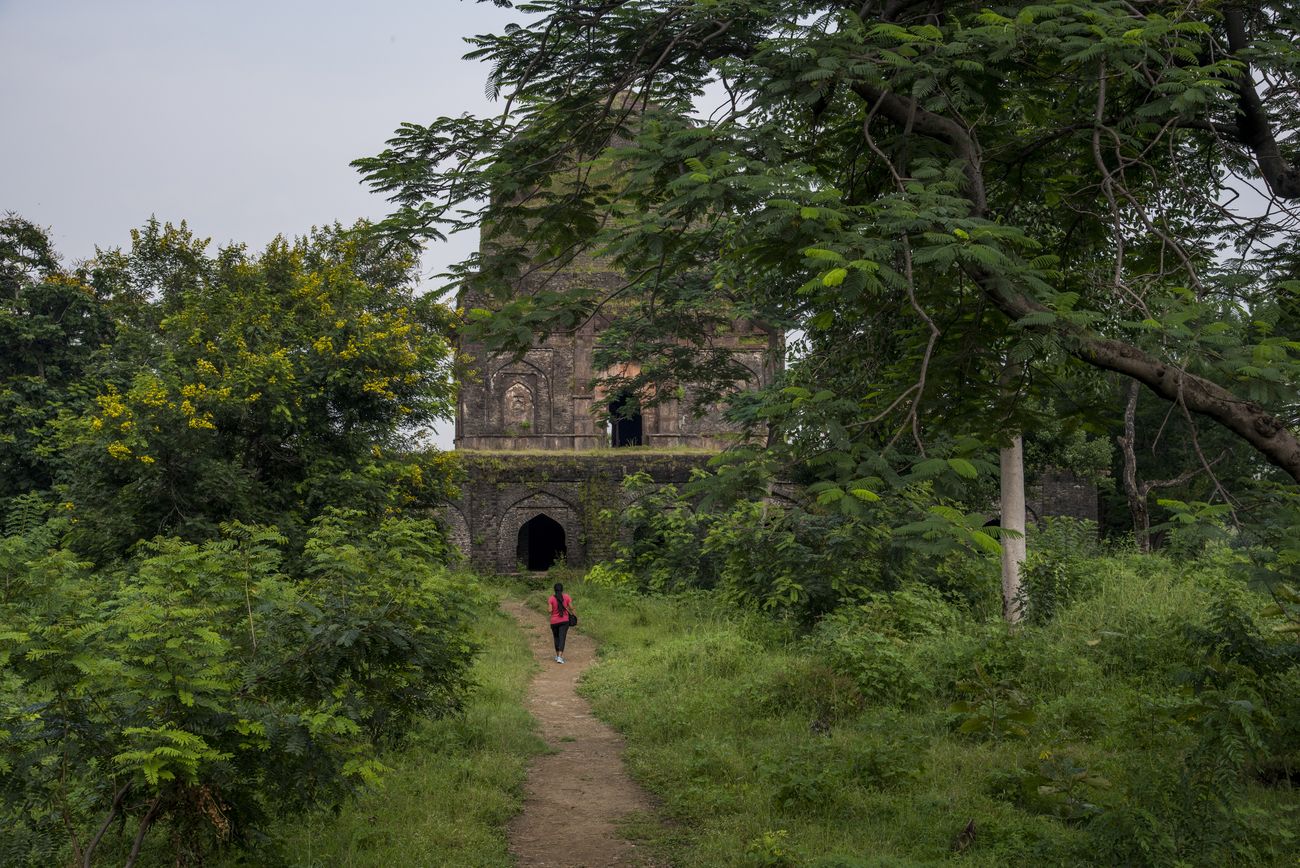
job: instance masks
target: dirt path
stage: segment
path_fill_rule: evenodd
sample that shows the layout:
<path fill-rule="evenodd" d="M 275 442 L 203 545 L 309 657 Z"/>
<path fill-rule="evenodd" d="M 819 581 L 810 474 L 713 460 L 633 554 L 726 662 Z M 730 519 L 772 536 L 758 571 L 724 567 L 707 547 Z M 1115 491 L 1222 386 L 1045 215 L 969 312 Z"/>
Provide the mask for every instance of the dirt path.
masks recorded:
<path fill-rule="evenodd" d="M 555 663 L 552 635 L 544 617 L 517 600 L 506 600 L 501 607 L 521 624 L 542 667 L 529 686 L 529 711 L 539 720 L 542 738 L 558 752 L 536 758 L 529 769 L 524 807 L 508 828 L 510 850 L 520 866 L 564 866 L 568 868 L 595 868 L 599 866 L 653 866 L 658 864 L 641 847 L 620 837 L 615 824 L 632 813 L 654 811 L 648 795 L 630 779 L 622 765 L 623 740 L 616 732 L 593 716 L 588 702 L 576 693 L 577 678 L 594 660 L 594 642 L 580 632 L 569 632 L 563 665 Z"/>

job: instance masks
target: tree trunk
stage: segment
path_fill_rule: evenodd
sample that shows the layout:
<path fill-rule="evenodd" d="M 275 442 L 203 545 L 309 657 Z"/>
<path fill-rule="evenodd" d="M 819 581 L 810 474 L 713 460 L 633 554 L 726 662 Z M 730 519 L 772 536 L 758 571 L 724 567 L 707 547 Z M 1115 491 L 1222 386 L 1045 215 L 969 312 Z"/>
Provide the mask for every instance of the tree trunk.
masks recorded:
<path fill-rule="evenodd" d="M 1022 619 L 1021 578 L 1021 566 L 1026 557 L 1025 525 L 1026 519 L 1024 484 L 1023 443 L 1021 434 L 1017 434 L 1010 445 L 1000 450 L 1001 523 L 1003 615 L 1009 623 L 1016 624 Z"/>
<path fill-rule="evenodd" d="M 1123 485 L 1131 515 L 1135 541 L 1140 552 L 1148 553 L 1150 549 L 1150 520 L 1147 502 L 1148 490 L 1140 486 L 1137 481 L 1137 470 L 1135 426 L 1136 410 L 1141 384 L 1136 381 L 1131 381 L 1129 391 L 1129 395 L 1124 416 L 1124 434 L 1117 439 L 1123 455 Z"/>

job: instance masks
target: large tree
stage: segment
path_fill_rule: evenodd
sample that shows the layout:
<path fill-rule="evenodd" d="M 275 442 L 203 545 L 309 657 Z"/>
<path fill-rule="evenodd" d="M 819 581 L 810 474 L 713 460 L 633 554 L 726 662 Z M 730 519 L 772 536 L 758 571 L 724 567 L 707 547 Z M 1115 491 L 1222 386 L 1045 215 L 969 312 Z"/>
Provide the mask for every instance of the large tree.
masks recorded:
<path fill-rule="evenodd" d="M 61 464 L 61 456 L 54 424 L 62 412 L 76 412 L 87 397 L 86 379 L 103 347 L 112 341 L 113 327 L 102 297 L 95 290 L 69 275 L 59 262 L 45 230 L 16 215 L 0 218 L 0 359 L 0 503 L 17 494 L 51 487 Z"/>
<path fill-rule="evenodd" d="M 325 227 L 292 242 L 279 237 L 257 255 L 236 244 L 209 254 L 207 241 L 178 226 L 151 220 L 133 234 L 130 250 L 104 250 L 72 271 L 61 268 L 44 231 L 12 215 L 0 225 L 0 516 L 20 494 L 60 500 L 73 521 L 70 538 L 80 551 L 102 556 L 120 555 L 137 541 L 164 531 L 198 540 L 210 538 L 226 520 L 274 522 L 299 542 L 307 522 L 329 506 L 360 508 L 375 517 L 414 498 L 436 497 L 448 477 L 436 459 L 413 458 L 408 448 L 418 427 L 449 414 L 451 406 L 449 309 L 414 291 L 415 260 L 403 251 L 383 248 L 365 227 Z"/>
<path fill-rule="evenodd" d="M 492 62 L 490 88 L 504 100 L 500 114 L 403 125 L 382 155 L 356 161 L 368 182 L 398 206 L 382 228 L 411 244 L 476 226 L 484 231 L 481 251 L 454 271 L 455 280 L 498 298 L 500 311 L 470 313 L 471 326 L 499 347 L 521 346 L 537 331 L 566 329 L 598 310 L 619 314 L 607 355 L 658 360 L 640 378 L 736 380 L 727 366 L 693 364 L 683 340 L 706 346 L 724 311 L 808 334 L 792 384 L 736 411 L 768 423 L 844 477 L 889 471 L 860 457 L 905 451 L 912 461 L 968 441 L 1005 445 L 1015 431 L 1033 430 L 1037 407 L 1086 370 L 1116 373 L 1140 383 L 1189 420 L 1220 425 L 1294 480 L 1300 480 L 1297 377 L 1295 203 L 1300 200 L 1300 143 L 1296 136 L 1300 15 L 1294 5 L 1097 1 L 1019 5 L 929 0 L 540 0 L 520 5 L 521 23 L 475 39 L 472 55 Z M 547 278 L 589 252 L 615 259 L 627 281 L 613 291 Z"/>

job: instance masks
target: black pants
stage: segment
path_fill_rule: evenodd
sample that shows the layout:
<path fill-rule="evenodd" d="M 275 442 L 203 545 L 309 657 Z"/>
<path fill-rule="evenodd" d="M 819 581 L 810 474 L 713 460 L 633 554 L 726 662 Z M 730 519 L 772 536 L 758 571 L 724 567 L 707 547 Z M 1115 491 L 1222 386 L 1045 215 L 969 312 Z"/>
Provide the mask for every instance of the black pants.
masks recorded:
<path fill-rule="evenodd" d="M 554 644 L 557 655 L 564 652 L 566 636 L 569 625 L 567 621 L 556 624 L 550 624 L 554 639 Z"/>

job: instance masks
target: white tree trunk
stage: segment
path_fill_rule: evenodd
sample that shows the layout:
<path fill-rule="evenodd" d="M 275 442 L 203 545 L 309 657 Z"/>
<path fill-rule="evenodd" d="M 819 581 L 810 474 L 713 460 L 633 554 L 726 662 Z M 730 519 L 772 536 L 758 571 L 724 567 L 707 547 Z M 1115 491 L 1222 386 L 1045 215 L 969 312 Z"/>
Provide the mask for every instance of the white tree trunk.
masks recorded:
<path fill-rule="evenodd" d="M 1026 520 L 1024 485 L 1023 444 L 1021 435 L 1017 434 L 1010 445 L 1000 450 L 1001 526 L 1005 532 L 1001 538 L 1002 554 L 1002 585 L 1003 611 L 1005 619 L 1012 624 L 1018 623 L 1022 616 L 1020 592 L 1021 582 L 1021 566 L 1026 556 L 1025 524 Z"/>

